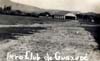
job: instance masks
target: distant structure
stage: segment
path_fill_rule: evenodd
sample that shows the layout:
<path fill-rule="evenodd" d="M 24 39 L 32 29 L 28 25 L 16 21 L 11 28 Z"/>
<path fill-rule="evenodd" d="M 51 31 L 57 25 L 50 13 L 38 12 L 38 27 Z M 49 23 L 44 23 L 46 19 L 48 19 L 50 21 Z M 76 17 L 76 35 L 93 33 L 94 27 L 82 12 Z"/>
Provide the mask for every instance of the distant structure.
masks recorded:
<path fill-rule="evenodd" d="M 77 14 L 77 18 L 82 21 L 85 22 L 89 22 L 94 23 L 96 21 L 95 18 L 96 16 L 97 18 L 96 14 L 97 15 L 96 13 L 89 12 L 87 13 L 81 13 Z"/>
<path fill-rule="evenodd" d="M 69 19 L 76 20 L 77 18 L 76 14 L 72 13 L 68 13 L 58 14 L 59 13 L 53 15 L 54 20 L 55 19 L 60 19 L 64 20 Z"/>
<path fill-rule="evenodd" d="M 73 13 L 68 13 L 64 15 L 65 19 L 73 19 L 77 20 L 77 16 Z"/>

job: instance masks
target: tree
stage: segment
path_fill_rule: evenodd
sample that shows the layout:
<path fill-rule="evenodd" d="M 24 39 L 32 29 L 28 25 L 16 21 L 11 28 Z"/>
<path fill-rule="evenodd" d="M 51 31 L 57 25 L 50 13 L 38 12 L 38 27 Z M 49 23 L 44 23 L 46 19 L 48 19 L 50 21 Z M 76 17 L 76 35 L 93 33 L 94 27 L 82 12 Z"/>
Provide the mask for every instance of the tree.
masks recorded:
<path fill-rule="evenodd" d="M 39 16 L 50 16 L 52 15 L 48 12 L 42 12 L 44 13 L 40 13 Z"/>

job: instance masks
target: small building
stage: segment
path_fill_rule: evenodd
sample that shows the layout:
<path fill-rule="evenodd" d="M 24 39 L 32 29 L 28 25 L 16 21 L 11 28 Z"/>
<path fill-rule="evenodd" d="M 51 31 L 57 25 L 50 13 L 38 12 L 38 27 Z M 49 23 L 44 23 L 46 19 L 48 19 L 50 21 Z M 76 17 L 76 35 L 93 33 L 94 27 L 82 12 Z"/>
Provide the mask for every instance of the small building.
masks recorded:
<path fill-rule="evenodd" d="M 95 18 L 96 17 L 96 13 L 89 12 L 87 13 L 83 13 L 77 14 L 78 19 L 84 20 L 82 21 L 84 22 L 90 22 L 94 23 L 95 21 L 94 17 Z"/>
<path fill-rule="evenodd" d="M 64 15 L 65 19 L 71 19 L 76 20 L 77 18 L 76 14 L 72 13 L 68 13 Z"/>
<path fill-rule="evenodd" d="M 68 12 L 70 13 L 66 13 L 60 14 L 60 13 L 58 14 L 54 14 L 53 17 L 55 19 L 63 19 L 64 20 L 69 19 L 73 20 L 71 19 L 76 20 L 77 18 L 76 14 L 72 13 Z"/>

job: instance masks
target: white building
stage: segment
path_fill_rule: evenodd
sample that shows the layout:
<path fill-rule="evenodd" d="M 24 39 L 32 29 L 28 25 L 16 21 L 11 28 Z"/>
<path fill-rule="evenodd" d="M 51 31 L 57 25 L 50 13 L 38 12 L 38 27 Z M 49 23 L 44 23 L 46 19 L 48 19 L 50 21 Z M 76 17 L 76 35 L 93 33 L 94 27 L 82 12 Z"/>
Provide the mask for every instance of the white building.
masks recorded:
<path fill-rule="evenodd" d="M 54 14 L 54 19 L 64 19 L 62 20 L 71 19 L 76 20 L 77 18 L 76 14 L 72 13 L 66 13 L 62 14 Z"/>

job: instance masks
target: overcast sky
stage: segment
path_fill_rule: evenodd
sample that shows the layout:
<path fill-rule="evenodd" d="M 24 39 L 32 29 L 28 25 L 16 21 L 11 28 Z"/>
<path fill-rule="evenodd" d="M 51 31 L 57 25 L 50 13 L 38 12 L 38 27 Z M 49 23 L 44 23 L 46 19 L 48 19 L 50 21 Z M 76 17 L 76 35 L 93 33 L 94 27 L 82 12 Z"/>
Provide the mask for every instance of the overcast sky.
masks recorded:
<path fill-rule="evenodd" d="M 100 0 L 13 0 L 11 1 L 15 2 L 28 5 L 34 6 L 47 9 L 56 9 L 65 10 L 78 11 L 84 11 L 82 12 L 86 11 L 84 12 L 89 11 L 96 11 L 96 12 L 100 11 L 99 5 L 100 7 L 99 3 L 100 5 Z"/>

